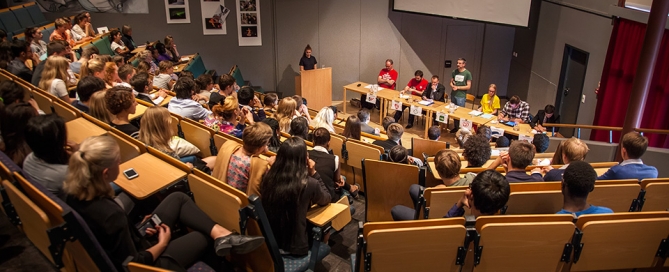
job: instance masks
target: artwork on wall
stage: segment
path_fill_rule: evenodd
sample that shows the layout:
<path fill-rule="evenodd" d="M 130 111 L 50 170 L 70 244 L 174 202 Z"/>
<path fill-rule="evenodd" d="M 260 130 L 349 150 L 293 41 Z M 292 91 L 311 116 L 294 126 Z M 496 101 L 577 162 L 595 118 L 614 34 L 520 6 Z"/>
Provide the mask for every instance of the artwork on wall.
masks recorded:
<path fill-rule="evenodd" d="M 259 1 L 255 0 L 236 0 L 237 8 L 238 36 L 239 46 L 260 46 L 262 45 Z"/>
<path fill-rule="evenodd" d="M 27 2 L 35 2 L 43 12 L 54 12 L 58 13 L 62 12 L 73 13 L 89 12 L 98 13 L 122 13 L 129 14 L 133 13 L 138 14 L 149 14 L 148 0 L 91 0 L 87 1 L 73 0 L 37 0 L 27 1 L 11 0 L 7 2 L 9 6 L 20 5 L 24 4 Z"/>
<path fill-rule="evenodd" d="M 186 0 L 165 0 L 166 18 L 168 24 L 190 23 L 190 17 L 188 1 Z"/>
<path fill-rule="evenodd" d="M 201 0 L 201 8 L 203 28 L 203 35 L 223 35 L 227 34 L 226 20 L 231 10 L 224 6 L 224 1 L 218 0 Z"/>

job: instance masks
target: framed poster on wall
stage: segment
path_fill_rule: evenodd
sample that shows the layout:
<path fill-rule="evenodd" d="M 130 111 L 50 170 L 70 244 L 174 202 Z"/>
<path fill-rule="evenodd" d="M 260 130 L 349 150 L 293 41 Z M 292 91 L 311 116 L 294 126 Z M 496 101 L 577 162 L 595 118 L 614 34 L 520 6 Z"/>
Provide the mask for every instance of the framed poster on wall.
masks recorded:
<path fill-rule="evenodd" d="M 224 6 L 224 1 L 218 0 L 201 0 L 201 8 L 203 28 L 203 35 L 223 35 L 227 34 L 226 20 L 230 12 L 230 9 Z"/>
<path fill-rule="evenodd" d="M 168 24 L 190 23 L 190 16 L 189 9 L 188 0 L 165 0 L 166 18 Z"/>
<path fill-rule="evenodd" d="M 259 1 L 257 0 L 236 0 L 237 10 L 238 34 L 239 46 L 261 46 L 262 44 L 260 12 Z"/>

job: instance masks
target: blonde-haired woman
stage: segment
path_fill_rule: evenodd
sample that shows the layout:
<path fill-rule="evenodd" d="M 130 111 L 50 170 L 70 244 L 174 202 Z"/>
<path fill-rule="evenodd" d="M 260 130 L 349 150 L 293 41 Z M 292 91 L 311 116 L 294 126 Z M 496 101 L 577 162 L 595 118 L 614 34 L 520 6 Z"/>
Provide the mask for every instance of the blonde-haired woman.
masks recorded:
<path fill-rule="evenodd" d="M 167 51 L 167 54 L 171 56 L 173 61 L 179 61 L 180 57 L 180 56 L 177 50 L 177 47 L 172 36 L 171 35 L 167 35 L 164 40 L 164 44 Z"/>
<path fill-rule="evenodd" d="M 330 133 L 335 133 L 334 129 L 333 124 L 335 117 L 335 115 L 331 107 L 323 107 L 318 113 L 315 118 L 311 121 L 310 125 L 316 128 L 322 127 L 327 129 Z"/>
<path fill-rule="evenodd" d="M 481 111 L 486 114 L 490 114 L 497 115 L 500 108 L 500 100 L 498 96 L 496 94 L 496 88 L 497 88 L 495 84 L 490 84 L 487 94 L 483 95 L 481 101 L 481 105 L 478 110 Z"/>
<path fill-rule="evenodd" d="M 173 137 L 176 137 L 171 125 L 172 120 L 169 112 L 165 107 L 154 106 L 148 108 L 142 116 L 139 133 L 139 140 L 147 145 L 157 149 L 160 151 L 185 163 L 190 167 L 194 167 L 201 169 L 206 165 L 209 169 L 213 169 L 216 161 L 216 157 L 212 156 L 200 159 L 193 155 L 181 156 L 169 145 Z"/>
<path fill-rule="evenodd" d="M 104 70 L 105 66 L 105 62 L 104 62 L 98 57 L 99 58 L 89 60 L 81 66 L 81 76 L 82 78 L 88 75 L 91 75 L 101 79 L 104 81 L 105 79 L 105 72 Z"/>
<path fill-rule="evenodd" d="M 65 82 L 69 80 L 67 69 L 69 68 L 69 62 L 64 57 L 58 56 L 52 56 L 47 58 L 41 80 L 40 79 L 39 86 L 41 89 L 45 90 L 69 104 L 72 102 L 68 92 L 67 87 Z"/>
<path fill-rule="evenodd" d="M 106 103 L 106 91 L 99 91 L 92 94 L 89 100 L 89 114 L 102 122 L 107 123 L 105 124 L 110 124 L 114 118 L 110 111 L 108 109 Z"/>
<path fill-rule="evenodd" d="M 295 100 L 291 97 L 285 97 L 279 101 L 278 107 L 276 113 L 276 118 L 279 122 L 279 125 L 281 132 L 290 133 L 290 125 L 291 121 L 296 115 L 296 110 L 297 104 Z"/>
<path fill-rule="evenodd" d="M 119 147 L 113 138 L 106 136 L 94 136 L 82 141 L 78 151 L 73 153 L 69 161 L 68 173 L 63 188 L 67 195 L 66 202 L 82 216 L 103 248 L 107 253 L 115 267 L 121 271 L 124 260 L 129 256 L 134 256 L 134 262 L 175 270 L 183 271 L 203 256 L 213 240 L 215 253 L 220 256 L 225 256 L 231 253 L 245 254 L 259 247 L 265 238 L 244 236 L 233 233 L 217 224 L 198 208 L 186 194 L 179 192 L 168 195 L 156 208 L 152 214 L 158 217 L 162 223 L 156 226 L 150 225 L 142 235 L 130 225 L 132 221 L 126 215 L 126 210 L 114 201 L 114 193 L 110 184 L 119 177 L 120 152 Z M 171 230 L 176 224 L 186 227 L 194 231 L 171 241 Z M 148 242 L 145 237 L 156 237 L 157 243 L 153 244 Z M 146 215 L 145 220 L 151 217 Z"/>
<path fill-rule="evenodd" d="M 112 88 L 116 83 L 121 82 L 121 81 L 118 75 L 118 67 L 116 63 L 114 62 L 107 62 L 104 67 L 104 79 L 107 88 Z"/>
<path fill-rule="evenodd" d="M 212 113 L 204 121 L 205 125 L 213 129 L 236 137 L 241 139 L 244 130 L 246 126 L 243 122 L 238 122 L 238 117 L 242 115 L 241 111 L 246 109 L 239 109 L 239 104 L 236 98 L 232 96 L 228 96 L 224 101 L 223 105 L 217 104 L 212 109 Z"/>

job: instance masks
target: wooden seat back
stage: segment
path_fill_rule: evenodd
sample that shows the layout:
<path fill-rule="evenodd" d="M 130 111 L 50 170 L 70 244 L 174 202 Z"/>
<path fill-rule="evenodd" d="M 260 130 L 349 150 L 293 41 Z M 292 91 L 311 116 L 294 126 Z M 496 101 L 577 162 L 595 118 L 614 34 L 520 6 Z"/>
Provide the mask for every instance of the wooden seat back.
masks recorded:
<path fill-rule="evenodd" d="M 110 131 L 112 128 L 109 124 L 105 123 L 94 117 L 88 114 L 83 113 L 81 114 L 83 118 L 92 123 L 93 123 L 98 126 L 105 130 Z"/>
<path fill-rule="evenodd" d="M 397 222 L 380 222 L 374 225 L 365 224 L 363 228 L 364 238 L 367 243 L 366 250 L 361 258 L 368 254 L 371 254 L 370 271 L 460 271 L 460 266 L 456 264 L 458 248 L 464 247 L 464 243 L 466 231 L 463 218 Z"/>
<path fill-rule="evenodd" d="M 436 166 L 432 167 L 434 161 L 434 157 L 428 157 L 426 160 L 425 164 L 426 168 L 425 175 L 425 186 L 426 188 L 433 187 L 443 184 L 442 180 L 435 177 L 435 173 L 437 174 L 436 176 L 441 176 L 437 173 Z"/>
<path fill-rule="evenodd" d="M 51 98 L 39 92 L 32 91 L 32 98 L 34 99 L 38 106 L 40 110 L 41 110 L 47 114 L 49 114 L 53 112 L 52 103 L 53 103 Z"/>
<path fill-rule="evenodd" d="M 435 156 L 438 151 L 446 149 L 446 143 L 444 142 L 431 140 L 414 137 L 411 140 L 412 146 L 413 156 L 418 158 L 422 158 L 423 154 L 430 156 Z"/>
<path fill-rule="evenodd" d="M 171 120 L 170 125 L 172 129 L 173 136 L 179 136 L 180 128 L 180 123 L 181 119 L 180 116 L 171 113 Z"/>
<path fill-rule="evenodd" d="M 514 183 L 509 183 L 511 192 L 519 192 L 540 191 L 561 191 L 561 182 L 517 182 L 519 183 L 513 182 Z"/>
<path fill-rule="evenodd" d="M 242 140 L 238 138 L 222 132 L 216 132 L 214 136 L 214 143 L 216 147 L 217 150 L 220 150 L 220 148 L 226 141 L 231 140 L 241 144 L 243 144 Z"/>
<path fill-rule="evenodd" d="M 549 191 L 511 192 L 504 214 L 553 214 L 561 210 L 563 205 L 563 196 L 560 190 L 553 190 Z"/>
<path fill-rule="evenodd" d="M 362 169 L 362 159 L 380 160 L 381 156 L 384 152 L 383 146 L 382 147 L 351 139 L 346 140 L 346 147 L 348 152 L 348 156 L 347 165 L 351 166 L 358 169 Z"/>
<path fill-rule="evenodd" d="M 137 145 L 125 139 L 112 131 L 109 134 L 117 143 L 119 145 L 121 158 L 121 163 L 126 162 L 138 156 L 143 153 Z M 123 132 L 122 134 L 126 135 Z"/>
<path fill-rule="evenodd" d="M 339 157 L 340 163 L 344 164 L 344 160 L 342 156 L 342 152 L 344 145 L 344 143 L 346 140 L 343 136 L 335 134 L 331 134 L 330 145 L 331 150 L 332 149 L 333 153 Z"/>
<path fill-rule="evenodd" d="M 231 231 L 235 231 L 240 232 L 240 221 L 239 210 L 243 207 L 240 198 L 232 194 L 221 188 L 224 184 L 212 184 L 215 182 L 222 183 L 217 180 L 205 180 L 193 174 L 188 174 L 188 182 L 196 204 L 203 211 L 213 220 L 220 225 Z"/>
<path fill-rule="evenodd" d="M 134 262 L 129 262 L 126 264 L 124 264 L 128 272 L 168 272 L 172 270 L 165 269 Z"/>
<path fill-rule="evenodd" d="M 617 184 L 605 185 L 596 184 L 594 189 L 588 196 L 587 202 L 593 205 L 606 207 L 611 209 L 615 212 L 628 212 L 635 211 L 637 207 L 636 205 L 637 199 L 641 190 L 641 186 L 638 184 Z"/>
<path fill-rule="evenodd" d="M 468 186 L 458 186 L 456 187 L 434 188 L 426 188 L 424 192 L 425 204 L 426 207 L 429 208 L 428 219 L 436 218 L 441 218 L 445 216 L 451 208 L 463 195 Z"/>
<path fill-rule="evenodd" d="M 506 223 L 496 222 L 481 224 L 479 233 L 480 239 L 478 244 L 481 249 L 479 256 L 481 262 L 474 267 L 474 271 L 559 271 L 565 263 L 559 262 L 566 244 L 570 243 L 575 229 L 574 225 L 568 217 L 560 216 L 554 221 L 544 219 L 535 221 L 529 219 Z"/>
<path fill-rule="evenodd" d="M 191 170 L 189 166 L 177 159 L 166 154 L 161 151 L 147 145 L 147 149 L 148 153 L 166 162 L 182 171 L 186 172 L 187 173 L 191 173 Z"/>
<path fill-rule="evenodd" d="M 661 179 L 646 179 L 642 180 L 641 185 L 644 190 L 644 195 L 643 204 L 641 208 L 642 211 L 665 211 L 669 209 L 669 188 L 669 178 L 663 178 Z"/>
<path fill-rule="evenodd" d="M 370 159 L 365 159 L 362 164 L 362 168 L 366 199 L 365 203 L 366 209 L 365 217 L 367 222 L 382 221 L 388 221 L 392 220 L 390 212 L 393 206 L 398 205 L 402 205 L 410 207 L 414 206 L 408 193 L 409 189 L 412 184 L 417 184 L 419 179 L 419 170 L 417 166 L 413 165 L 386 162 Z"/>
<path fill-rule="evenodd" d="M 200 151 L 197 155 L 201 157 L 207 157 L 212 156 L 211 147 L 212 138 L 214 131 L 207 127 L 197 122 L 193 121 L 189 119 L 182 119 L 180 123 L 183 132 L 186 140 L 194 145 L 200 149 Z"/>
<path fill-rule="evenodd" d="M 54 100 L 52 104 L 55 113 L 59 116 L 64 119 L 65 122 L 67 122 L 75 119 L 80 117 L 81 115 L 79 111 L 71 105 L 68 104 L 59 100 Z"/>
<path fill-rule="evenodd" d="M 575 258 L 571 266 L 571 271 L 613 270 L 647 268 L 658 265 L 656 254 L 660 245 L 669 235 L 669 212 L 647 214 L 642 212 L 630 213 L 609 214 L 601 215 L 581 215 L 577 222 L 582 233 L 580 242 L 583 246 L 579 253 L 575 252 Z"/>

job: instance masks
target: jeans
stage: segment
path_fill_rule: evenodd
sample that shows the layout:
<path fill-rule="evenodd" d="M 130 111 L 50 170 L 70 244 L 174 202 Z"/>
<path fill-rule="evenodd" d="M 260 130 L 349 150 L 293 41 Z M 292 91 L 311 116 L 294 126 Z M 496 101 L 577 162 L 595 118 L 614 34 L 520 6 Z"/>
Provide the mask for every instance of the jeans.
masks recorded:
<path fill-rule="evenodd" d="M 401 205 L 395 205 L 391 210 L 391 215 L 394 221 L 414 220 L 415 214 L 415 208 L 412 208 Z M 409 192 L 410 196 L 414 204 L 417 203 L 419 197 L 420 185 L 416 184 L 411 184 Z"/>
<path fill-rule="evenodd" d="M 184 163 L 189 163 L 194 164 L 197 159 L 197 157 L 193 155 L 190 156 L 180 157 L 179 160 Z"/>
<path fill-rule="evenodd" d="M 455 93 L 457 92 L 451 92 L 451 102 L 458 106 L 463 107 L 465 106 L 466 98 L 467 97 L 455 97 Z M 454 119 L 454 129 L 458 129 L 460 124 L 460 122 L 457 118 L 455 121 Z"/>

